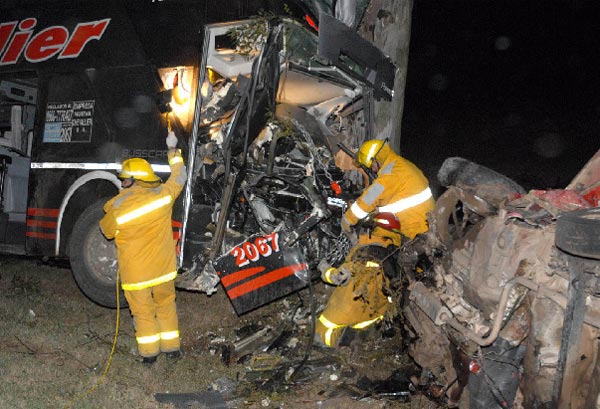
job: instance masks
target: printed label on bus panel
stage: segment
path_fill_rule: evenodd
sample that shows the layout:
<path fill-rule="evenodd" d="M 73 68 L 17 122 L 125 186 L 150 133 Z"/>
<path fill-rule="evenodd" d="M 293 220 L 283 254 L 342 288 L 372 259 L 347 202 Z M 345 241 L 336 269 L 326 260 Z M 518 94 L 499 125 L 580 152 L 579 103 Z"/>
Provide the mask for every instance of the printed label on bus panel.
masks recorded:
<path fill-rule="evenodd" d="M 55 143 L 74 142 L 91 142 L 93 123 L 93 117 L 95 100 L 87 100 L 85 101 L 76 101 L 65 103 L 47 103 L 45 127 L 44 128 L 43 142 Z"/>

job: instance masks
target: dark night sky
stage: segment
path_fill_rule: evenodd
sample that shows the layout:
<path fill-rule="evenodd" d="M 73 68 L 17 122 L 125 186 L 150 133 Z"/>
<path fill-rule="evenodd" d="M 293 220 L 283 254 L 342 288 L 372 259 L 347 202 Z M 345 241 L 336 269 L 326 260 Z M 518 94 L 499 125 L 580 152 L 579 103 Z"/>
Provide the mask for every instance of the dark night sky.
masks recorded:
<path fill-rule="evenodd" d="M 487 166 L 512 178 L 528 189 L 563 188 L 600 146 L 600 3 L 589 1 L 484 1 L 416 0 L 414 6 L 402 136 L 402 154 L 422 167 L 435 187 L 435 175 L 445 157 L 461 156 Z"/>

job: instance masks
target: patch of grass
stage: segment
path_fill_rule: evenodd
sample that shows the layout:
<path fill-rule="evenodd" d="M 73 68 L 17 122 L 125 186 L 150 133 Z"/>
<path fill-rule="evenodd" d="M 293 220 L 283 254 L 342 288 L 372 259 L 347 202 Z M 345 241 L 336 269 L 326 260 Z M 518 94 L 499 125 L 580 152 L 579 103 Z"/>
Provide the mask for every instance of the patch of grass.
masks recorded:
<path fill-rule="evenodd" d="M 30 276 L 26 274 L 20 274 L 12 276 L 11 283 L 9 289 L 10 294 L 14 297 L 29 296 L 40 293 L 40 282 L 39 278 Z"/>
<path fill-rule="evenodd" d="M 211 340 L 218 336 L 229 342 L 235 341 L 236 330 L 253 323 L 260 325 L 282 325 L 282 313 L 287 309 L 281 301 L 238 317 L 222 289 L 210 297 L 199 293 L 177 292 L 177 301 L 184 358 L 171 363 L 162 354 L 152 369 L 142 367 L 138 354 L 129 310 L 121 310 L 119 333 L 111 366 L 105 378 L 101 379 L 111 352 L 115 331 L 116 311 L 98 306 L 81 294 L 68 269 L 21 259 L 11 260 L 0 259 L 0 390 L 0 408 L 27 408 L 120 409 L 125 408 L 168 409 L 174 406 L 159 404 L 154 397 L 154 393 L 185 393 L 205 391 L 219 380 L 226 379 L 235 380 L 242 379 L 246 369 L 243 364 L 224 365 Z M 267 401 L 271 408 L 316 408 L 319 402 L 331 399 L 321 394 L 332 384 L 328 376 L 320 376 L 314 383 L 294 385 L 288 389 L 275 392 L 251 388 L 229 406 L 247 409 L 262 408 Z M 322 407 L 352 409 L 359 408 L 404 407 L 370 402 L 358 402 L 345 395 Z M 384 367 L 385 353 L 378 351 L 376 364 L 366 356 L 364 363 L 351 364 L 356 368 Z M 288 300 L 291 305 L 298 303 L 295 296 Z M 298 334 L 301 343 L 305 341 L 305 334 Z M 327 298 L 318 298 L 319 303 Z"/>

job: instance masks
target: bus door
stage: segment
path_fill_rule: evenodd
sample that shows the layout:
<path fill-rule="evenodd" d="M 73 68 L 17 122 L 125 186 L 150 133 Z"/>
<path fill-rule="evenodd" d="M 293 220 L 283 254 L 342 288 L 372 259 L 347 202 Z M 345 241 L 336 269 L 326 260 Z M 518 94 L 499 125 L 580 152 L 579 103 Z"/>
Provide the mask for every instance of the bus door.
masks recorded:
<path fill-rule="evenodd" d="M 25 254 L 26 218 L 29 175 L 33 134 L 37 97 L 37 78 L 25 75 L 12 75 L 0 77 L 0 251 L 8 253 Z"/>

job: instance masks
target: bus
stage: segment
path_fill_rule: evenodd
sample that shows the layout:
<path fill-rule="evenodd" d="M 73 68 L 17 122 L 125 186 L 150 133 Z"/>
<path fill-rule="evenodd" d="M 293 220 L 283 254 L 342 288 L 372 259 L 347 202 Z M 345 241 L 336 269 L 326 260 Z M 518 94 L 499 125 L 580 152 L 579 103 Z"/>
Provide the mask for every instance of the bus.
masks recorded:
<path fill-rule="evenodd" d="M 160 177 L 169 176 L 165 138 L 170 128 L 177 134 L 188 168 L 188 182 L 173 211 L 173 238 L 178 241 L 178 261 L 182 269 L 190 268 L 197 260 L 198 244 L 194 225 L 198 180 L 206 177 L 206 148 L 223 134 L 230 134 L 234 116 L 254 116 L 238 132 L 253 133 L 251 140 L 262 131 L 276 104 L 292 105 L 332 128 L 331 118 L 348 121 L 348 128 L 363 120 L 356 112 L 365 112 L 365 101 L 393 89 L 393 65 L 383 66 L 376 58 L 389 62 L 364 41 L 367 59 L 352 58 L 352 51 L 334 51 L 348 70 L 319 58 L 318 10 L 307 1 L 262 1 L 234 0 L 212 1 L 170 0 L 94 1 L 71 0 L 7 1 L 0 6 L 0 247 L 2 253 L 68 259 L 79 288 L 93 301 L 104 306 L 115 307 L 116 252 L 113 244 L 102 236 L 97 226 L 104 202 L 117 193 L 121 185 L 116 175 L 123 160 L 132 157 L 146 158 Z M 254 90 L 265 86 L 250 79 L 258 67 L 261 47 L 245 49 L 239 35 L 255 37 L 250 40 L 267 40 L 274 19 L 283 16 L 286 35 L 278 42 L 280 49 L 273 53 L 274 63 L 265 63 L 273 72 L 273 93 Z M 357 141 L 369 138 L 367 127 L 356 126 L 351 136 Z M 258 34 L 242 29 L 250 21 L 267 28 Z M 250 99 L 250 108 L 240 113 L 240 103 Z"/>

